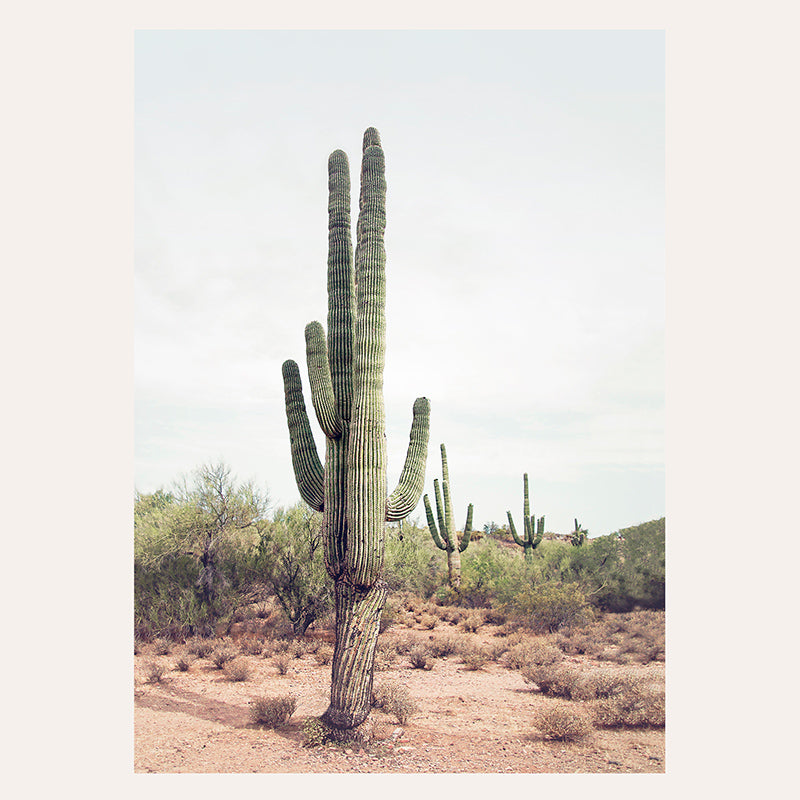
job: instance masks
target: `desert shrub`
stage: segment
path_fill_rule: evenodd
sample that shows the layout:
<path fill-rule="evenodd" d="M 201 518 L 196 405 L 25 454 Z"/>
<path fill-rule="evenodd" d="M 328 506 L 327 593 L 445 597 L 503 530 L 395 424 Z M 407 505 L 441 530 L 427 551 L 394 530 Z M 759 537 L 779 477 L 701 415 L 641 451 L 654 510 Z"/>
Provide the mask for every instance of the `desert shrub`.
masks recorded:
<path fill-rule="evenodd" d="M 585 711 L 565 703 L 555 703 L 540 710 L 534 715 L 533 724 L 545 738 L 560 741 L 577 741 L 586 737 L 593 729 L 591 719 Z"/>
<path fill-rule="evenodd" d="M 149 661 L 144 665 L 145 677 L 145 681 L 150 684 L 161 683 L 167 671 L 166 665 L 160 661 Z"/>
<path fill-rule="evenodd" d="M 176 660 L 175 665 L 175 669 L 178 671 L 185 672 L 189 670 L 193 662 L 194 658 L 191 654 L 180 655 Z"/>
<path fill-rule="evenodd" d="M 418 621 L 421 626 L 426 629 L 431 630 L 436 627 L 437 617 L 429 613 L 423 612 L 420 616 Z"/>
<path fill-rule="evenodd" d="M 403 521 L 401 531 L 393 527 L 387 527 L 383 577 L 393 593 L 403 591 L 412 593 L 419 597 L 428 598 L 447 581 L 445 564 L 441 558 L 441 552 L 436 547 L 426 527 L 419 527 L 415 522 Z"/>
<path fill-rule="evenodd" d="M 506 655 L 506 664 L 513 669 L 521 669 L 531 666 L 538 666 L 551 665 L 557 663 L 563 659 L 563 653 L 556 647 L 537 641 L 523 640 L 508 648 Z"/>
<path fill-rule="evenodd" d="M 292 659 L 286 652 L 277 654 L 273 657 L 272 661 L 277 670 L 280 675 L 286 675 L 287 673 Z"/>
<path fill-rule="evenodd" d="M 571 699 L 581 683 L 581 672 L 577 667 L 561 663 L 545 665 L 530 665 L 521 670 L 524 680 L 528 683 L 535 684 L 543 694 Z"/>
<path fill-rule="evenodd" d="M 210 657 L 212 662 L 216 667 L 218 669 L 223 669 L 226 663 L 234 659 L 238 653 L 228 644 L 223 644 L 214 649 Z"/>
<path fill-rule="evenodd" d="M 481 669 L 489 659 L 488 653 L 482 648 L 472 643 L 464 643 L 459 649 L 460 658 L 466 669 L 473 671 Z"/>
<path fill-rule="evenodd" d="M 415 637 L 406 633 L 404 634 L 396 634 L 386 642 L 390 642 L 395 651 L 399 655 L 407 655 L 416 645 L 417 641 Z"/>
<path fill-rule="evenodd" d="M 295 659 L 300 659 L 307 653 L 307 649 L 305 640 L 296 640 L 291 642 L 287 652 Z"/>
<path fill-rule="evenodd" d="M 391 600 L 387 600 L 382 611 L 379 626 L 379 634 L 383 633 L 391 627 L 397 620 L 398 609 Z"/>
<path fill-rule="evenodd" d="M 172 643 L 167 639 L 159 637 L 153 640 L 153 651 L 155 655 L 160 656 L 168 655 L 171 651 L 172 647 Z"/>
<path fill-rule="evenodd" d="M 462 618 L 459 627 L 466 632 L 473 633 L 479 630 L 484 623 L 485 619 L 484 615 L 480 610 L 473 609 Z"/>
<path fill-rule="evenodd" d="M 458 638 L 451 633 L 443 633 L 432 636 L 428 643 L 428 649 L 432 657 L 439 658 L 447 656 L 457 652 L 459 644 Z"/>
<path fill-rule="evenodd" d="M 408 653 L 409 660 L 412 668 L 428 670 L 432 669 L 434 665 L 432 656 L 426 648 L 420 645 L 415 645 Z"/>
<path fill-rule="evenodd" d="M 247 637 L 241 640 L 240 645 L 240 650 L 243 654 L 257 656 L 262 654 L 264 649 L 264 641 L 259 639 Z"/>
<path fill-rule="evenodd" d="M 302 724 L 302 731 L 304 739 L 304 747 L 318 747 L 324 744 L 328 739 L 329 730 L 319 718 L 309 717 L 304 720 Z"/>
<path fill-rule="evenodd" d="M 593 719 L 596 726 L 609 728 L 624 727 L 638 728 L 649 727 L 664 727 L 666 714 L 664 687 L 655 687 L 643 676 L 628 671 L 617 676 L 617 683 L 609 688 L 605 688 L 596 695 L 597 699 L 592 702 Z"/>
<path fill-rule="evenodd" d="M 314 652 L 314 657 L 318 665 L 323 666 L 331 663 L 333 655 L 333 648 L 328 645 L 322 645 Z"/>
<path fill-rule="evenodd" d="M 288 694 L 277 696 L 266 696 L 254 699 L 250 706 L 250 715 L 252 723 L 272 729 L 284 727 L 288 722 L 297 707 L 297 697 Z"/>
<path fill-rule="evenodd" d="M 200 658 L 206 658 L 214 651 L 215 647 L 214 641 L 198 637 L 193 637 L 187 644 L 188 652 Z"/>
<path fill-rule="evenodd" d="M 225 664 L 223 668 L 226 677 L 229 681 L 236 682 L 242 682 L 248 680 L 251 670 L 249 662 L 243 658 L 235 658 Z"/>
<path fill-rule="evenodd" d="M 592 609 L 581 587 L 575 583 L 564 583 L 551 581 L 537 586 L 528 585 L 521 588 L 514 598 L 504 604 L 503 610 L 519 622 L 538 632 L 554 632 L 566 627 L 584 625 L 592 619 Z"/>
<path fill-rule="evenodd" d="M 265 602 L 261 602 L 254 607 L 253 612 L 254 617 L 258 619 L 269 620 L 274 613 L 270 604 Z"/>
<path fill-rule="evenodd" d="M 394 715 L 399 724 L 404 724 L 419 710 L 409 690 L 405 685 L 395 682 L 387 682 L 376 687 L 372 696 L 372 705 L 385 713 Z"/>

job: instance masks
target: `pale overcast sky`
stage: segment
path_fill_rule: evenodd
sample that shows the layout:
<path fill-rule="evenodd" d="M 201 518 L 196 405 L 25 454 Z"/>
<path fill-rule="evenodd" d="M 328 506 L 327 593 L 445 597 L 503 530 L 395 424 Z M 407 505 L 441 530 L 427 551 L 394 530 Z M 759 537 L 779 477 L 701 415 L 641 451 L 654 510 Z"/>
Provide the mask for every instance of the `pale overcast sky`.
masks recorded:
<path fill-rule="evenodd" d="M 387 350 L 385 391 L 390 491 L 405 458 L 413 400 L 422 394 L 432 401 L 426 492 L 441 473 L 439 443 L 447 446 L 457 525 L 462 525 L 468 502 L 475 504 L 475 526 L 522 514 L 522 473 L 529 473 L 534 513 L 546 516 L 548 530 L 566 534 L 576 517 L 594 536 L 665 515 L 664 426 L 664 37 L 661 31 L 138 31 L 136 35 L 136 352 L 136 489 L 149 493 L 206 462 L 224 459 L 240 479 L 255 479 L 283 506 L 299 499 L 292 472 L 280 366 L 287 357 L 300 362 L 306 393 L 304 327 L 310 320 L 326 321 L 327 157 L 337 147 L 347 151 L 356 188 L 363 130 L 372 124 L 380 130 L 387 164 Z M 422 503 L 410 517 L 425 521 Z M 322 452 L 322 436 L 311 419 Z"/>

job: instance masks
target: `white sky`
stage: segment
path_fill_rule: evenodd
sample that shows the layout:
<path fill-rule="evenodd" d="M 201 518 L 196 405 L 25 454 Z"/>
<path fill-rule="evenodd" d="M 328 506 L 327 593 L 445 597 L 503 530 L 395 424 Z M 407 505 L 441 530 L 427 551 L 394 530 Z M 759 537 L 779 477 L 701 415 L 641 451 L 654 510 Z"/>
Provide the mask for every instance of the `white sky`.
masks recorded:
<path fill-rule="evenodd" d="M 387 162 L 387 364 L 385 378 L 390 491 L 403 465 L 414 397 L 426 395 L 433 405 L 426 491 L 441 474 L 439 443 L 447 445 L 457 525 L 462 525 L 468 502 L 475 504 L 475 525 L 522 514 L 522 472 L 529 473 L 534 513 L 547 516 L 546 530 L 568 533 L 576 516 L 593 536 L 664 515 L 664 34 L 659 31 L 140 31 L 136 33 L 135 479 L 138 490 L 151 492 L 201 464 L 223 458 L 241 479 L 254 478 L 278 505 L 299 500 L 292 473 L 280 364 L 293 357 L 305 375 L 304 326 L 313 319 L 326 320 L 327 156 L 336 147 L 347 151 L 356 190 L 362 131 L 371 124 L 380 130 Z M 411 517 L 425 520 L 421 502 Z"/>

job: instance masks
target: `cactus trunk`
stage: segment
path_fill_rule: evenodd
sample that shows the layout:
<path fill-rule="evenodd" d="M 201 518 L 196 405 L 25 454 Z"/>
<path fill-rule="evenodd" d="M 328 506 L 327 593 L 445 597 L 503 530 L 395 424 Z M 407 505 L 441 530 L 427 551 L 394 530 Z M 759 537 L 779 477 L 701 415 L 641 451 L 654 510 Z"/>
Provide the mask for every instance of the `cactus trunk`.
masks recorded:
<path fill-rule="evenodd" d="M 306 327 L 307 360 L 313 407 L 327 440 L 324 469 L 318 460 L 302 395 L 297 365 L 291 361 L 284 363 L 284 382 L 294 470 L 301 496 L 314 508 L 322 511 L 326 570 L 335 583 L 336 639 L 332 668 L 331 701 L 322 719 L 332 728 L 347 731 L 359 725 L 369 714 L 373 667 L 381 614 L 388 591 L 381 577 L 385 539 L 385 522 L 403 520 L 417 504 L 423 487 L 428 438 L 429 402 L 425 397 L 415 400 L 408 453 L 398 486 L 391 495 L 387 493 L 385 419 L 383 396 L 383 375 L 385 356 L 385 194 L 384 157 L 377 131 L 372 127 L 364 133 L 359 210 L 354 270 L 350 229 L 350 185 L 348 159 L 342 151 L 334 151 L 329 160 L 328 338 L 319 323 L 313 322 Z"/>

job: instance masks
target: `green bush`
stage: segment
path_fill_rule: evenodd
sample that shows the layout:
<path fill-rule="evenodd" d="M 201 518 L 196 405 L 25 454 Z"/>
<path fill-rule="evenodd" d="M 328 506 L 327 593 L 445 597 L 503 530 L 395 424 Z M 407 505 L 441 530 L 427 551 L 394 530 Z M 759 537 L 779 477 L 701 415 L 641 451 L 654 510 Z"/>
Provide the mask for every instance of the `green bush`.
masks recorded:
<path fill-rule="evenodd" d="M 574 625 L 583 625 L 590 621 L 593 615 L 592 608 L 581 586 L 576 583 L 549 582 L 538 586 L 527 585 L 520 588 L 513 598 L 504 602 L 503 609 L 511 618 L 539 633 L 552 632 Z"/>

